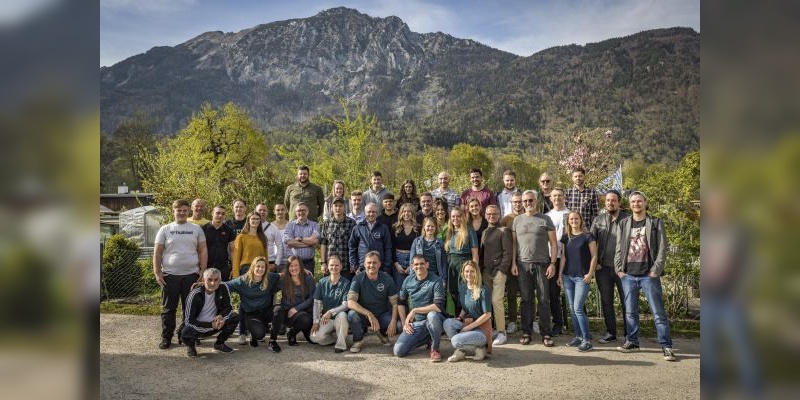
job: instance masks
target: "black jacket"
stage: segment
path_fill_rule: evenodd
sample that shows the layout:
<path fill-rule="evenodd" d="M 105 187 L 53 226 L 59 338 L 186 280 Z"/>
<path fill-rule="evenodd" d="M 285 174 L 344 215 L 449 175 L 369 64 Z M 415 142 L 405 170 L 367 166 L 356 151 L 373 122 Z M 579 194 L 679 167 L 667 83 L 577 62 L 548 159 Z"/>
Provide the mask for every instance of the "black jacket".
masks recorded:
<path fill-rule="evenodd" d="M 616 225 L 612 225 L 611 216 L 606 212 L 604 212 L 594 218 L 590 231 L 597 242 L 597 259 L 599 264 L 603 258 L 605 246 L 609 238 L 609 235 L 621 221 L 630 216 L 630 214 L 620 210 L 617 220 Z"/>
<path fill-rule="evenodd" d="M 663 274 L 666 260 L 667 244 L 666 233 L 663 222 L 660 218 L 657 218 L 647 215 L 645 221 L 645 233 L 646 239 L 649 245 L 650 260 L 652 260 L 652 265 L 650 265 L 649 272 L 659 276 Z M 632 220 L 632 216 L 620 221 L 618 226 L 616 254 L 615 257 L 615 272 L 627 272 L 627 256 L 630 243 L 630 235 Z"/>
<path fill-rule="evenodd" d="M 187 298 L 185 313 L 185 325 L 190 326 L 198 332 L 210 332 L 214 330 L 210 322 L 203 322 L 196 320 L 204 306 L 205 300 L 205 287 L 201 286 L 192 290 Z M 236 315 L 233 310 L 230 293 L 226 285 L 220 284 L 214 295 L 214 299 L 216 306 L 216 315 L 222 315 L 226 321 L 231 317 Z"/>

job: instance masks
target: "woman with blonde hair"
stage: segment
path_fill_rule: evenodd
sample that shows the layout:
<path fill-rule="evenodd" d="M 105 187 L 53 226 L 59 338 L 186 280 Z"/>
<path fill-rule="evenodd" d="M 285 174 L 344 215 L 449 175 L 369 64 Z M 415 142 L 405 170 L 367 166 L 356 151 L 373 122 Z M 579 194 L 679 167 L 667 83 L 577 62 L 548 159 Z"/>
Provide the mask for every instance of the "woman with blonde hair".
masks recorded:
<path fill-rule="evenodd" d="M 332 218 L 333 214 L 333 200 L 336 198 L 341 198 L 346 199 L 346 188 L 342 180 L 334 180 L 333 183 L 331 193 L 324 201 L 323 212 L 322 218 L 325 220 Z M 344 204 L 345 208 L 345 215 L 351 212 L 350 201 L 345 200 Z M 322 221 L 320 219 L 319 224 L 321 225 Z"/>
<path fill-rule="evenodd" d="M 576 335 L 566 346 L 577 347 L 579 351 L 584 352 L 592 349 L 591 339 L 588 319 L 584 311 L 584 305 L 590 289 L 590 284 L 593 278 L 597 264 L 597 245 L 594 237 L 587 231 L 580 213 L 572 211 L 567 215 L 567 226 L 560 240 L 563 244 L 558 278 L 558 284 L 564 287 Z"/>
<path fill-rule="evenodd" d="M 395 250 L 392 274 L 395 280 L 397 287 L 401 287 L 403 282 L 410 272 L 410 255 L 411 247 L 415 239 L 420 236 L 420 230 L 417 224 L 415 213 L 411 204 L 407 203 L 401 206 L 399 212 L 398 220 L 391 229 L 391 235 L 392 245 Z"/>
<path fill-rule="evenodd" d="M 251 334 L 250 343 L 251 347 L 257 347 L 259 341 L 266 336 L 268 322 L 272 322 L 268 347 L 274 352 L 280 352 L 281 348 L 276 341 L 280 325 L 274 312 L 274 299 L 279 289 L 280 274 L 268 271 L 267 258 L 263 256 L 257 256 L 252 261 L 249 268 L 245 274 L 224 283 L 229 290 L 240 295 L 240 320 L 245 322 L 247 329 Z"/>
<path fill-rule="evenodd" d="M 232 270 L 231 277 L 235 278 L 246 273 L 249 267 L 249 261 L 259 256 L 268 257 L 268 253 L 267 249 L 268 243 L 265 233 L 261 228 L 261 216 L 257 213 L 253 212 L 247 215 L 245 224 L 241 232 L 236 236 L 232 258 Z M 247 331 L 244 318 L 241 318 L 239 324 L 239 333 L 238 344 L 243 345 L 247 344 Z M 242 315 L 243 311 L 240 303 L 238 311 Z"/>
<path fill-rule="evenodd" d="M 455 349 L 453 355 L 448 358 L 448 362 L 456 362 L 465 359 L 467 352 L 474 352 L 474 361 L 483 360 L 487 352 L 491 354 L 492 346 L 492 331 L 491 322 L 492 314 L 491 297 L 489 291 L 482 283 L 480 270 L 477 263 L 472 260 L 468 260 L 463 263 L 460 274 L 462 278 L 459 283 L 459 299 L 463 308 L 456 318 L 446 319 L 443 324 L 445 332 L 450 339 L 452 345 Z"/>
<path fill-rule="evenodd" d="M 458 293 L 458 284 L 460 277 L 460 269 L 465 261 L 471 260 L 478 264 L 479 258 L 478 240 L 475 231 L 468 225 L 461 208 L 457 207 L 450 211 L 450 218 L 446 235 L 445 245 L 445 249 L 448 254 L 448 260 L 449 270 L 447 282 L 448 282 L 448 291 L 451 295 L 452 303 L 452 310 L 448 305 L 447 312 L 453 311 L 453 315 L 458 315 L 461 310 Z"/>

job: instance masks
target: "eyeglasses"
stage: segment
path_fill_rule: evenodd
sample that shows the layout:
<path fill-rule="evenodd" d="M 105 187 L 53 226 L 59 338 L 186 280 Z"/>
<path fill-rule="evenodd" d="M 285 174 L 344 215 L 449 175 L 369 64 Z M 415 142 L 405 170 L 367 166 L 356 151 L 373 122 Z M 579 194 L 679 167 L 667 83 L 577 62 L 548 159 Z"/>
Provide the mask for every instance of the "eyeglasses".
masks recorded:
<path fill-rule="evenodd" d="M 528 204 L 526 203 L 531 203 L 537 201 L 534 199 L 525 199 L 524 198 L 523 203 Z"/>
<path fill-rule="evenodd" d="M 546 180 L 540 180 L 541 183 L 549 183 L 552 181 L 548 179 Z"/>

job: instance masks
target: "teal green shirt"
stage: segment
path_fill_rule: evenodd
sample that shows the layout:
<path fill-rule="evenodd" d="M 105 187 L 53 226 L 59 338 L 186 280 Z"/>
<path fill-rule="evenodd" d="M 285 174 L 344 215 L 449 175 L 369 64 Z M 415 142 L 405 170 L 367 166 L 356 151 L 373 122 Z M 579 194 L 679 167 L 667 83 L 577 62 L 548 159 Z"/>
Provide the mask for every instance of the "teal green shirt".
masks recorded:
<path fill-rule="evenodd" d="M 407 311 L 413 308 L 424 307 L 433 304 L 437 305 L 440 311 L 444 311 L 445 307 L 445 291 L 443 282 L 438 276 L 428 273 L 426 279 L 422 280 L 418 280 L 415 274 L 410 274 L 404 281 L 398 295 L 398 304 L 407 304 Z M 416 314 L 415 321 L 422 321 L 426 319 L 426 315 Z"/>
<path fill-rule="evenodd" d="M 474 230 L 470 227 L 468 230 L 467 241 L 466 239 L 461 248 L 456 248 L 456 244 L 455 240 L 457 235 L 453 235 L 450 240 L 449 249 L 449 253 L 451 254 L 466 255 L 471 257 L 471 248 L 478 248 L 478 241 L 477 236 Z"/>
<path fill-rule="evenodd" d="M 354 296 L 358 303 L 372 313 L 377 316 L 386 312 L 391 312 L 392 310 L 389 298 L 397 295 L 397 289 L 393 277 L 379 270 L 377 279 L 373 281 L 368 278 L 366 272 L 360 273 L 353 278 L 348 295 L 349 300 Z"/>
<path fill-rule="evenodd" d="M 261 282 L 249 284 L 245 281 L 245 276 L 241 276 L 224 283 L 231 292 L 235 292 L 239 294 L 242 307 L 245 312 L 251 312 L 264 309 L 273 305 L 274 296 L 278 289 L 280 277 L 278 273 L 267 272 L 264 279 L 267 279 L 268 284 L 266 289 L 261 289 Z"/>
<path fill-rule="evenodd" d="M 314 295 L 314 299 L 322 302 L 323 308 L 321 311 L 325 311 L 333 309 L 340 306 L 347 299 L 347 295 L 351 282 L 342 276 L 336 284 L 332 284 L 330 280 L 330 276 L 326 276 L 318 282 Z"/>
<path fill-rule="evenodd" d="M 461 282 L 459 285 L 459 294 L 462 307 L 468 317 L 476 319 L 485 313 L 492 311 L 491 300 L 486 286 L 482 285 L 480 292 L 480 297 L 477 301 L 472 299 L 472 291 L 467 287 L 466 283 Z"/>

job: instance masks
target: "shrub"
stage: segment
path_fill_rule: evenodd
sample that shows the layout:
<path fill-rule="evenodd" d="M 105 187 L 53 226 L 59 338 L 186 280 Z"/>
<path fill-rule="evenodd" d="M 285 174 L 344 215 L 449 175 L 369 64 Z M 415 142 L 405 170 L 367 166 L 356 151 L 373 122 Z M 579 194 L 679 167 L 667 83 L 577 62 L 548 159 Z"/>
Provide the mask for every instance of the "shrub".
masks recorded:
<path fill-rule="evenodd" d="M 120 298 L 133 296 L 139 294 L 142 284 L 142 273 L 136 259 L 141 255 L 141 249 L 134 241 L 127 239 L 124 235 L 118 234 L 110 237 L 106 242 L 102 257 L 102 276 L 103 292 L 104 298 Z"/>

